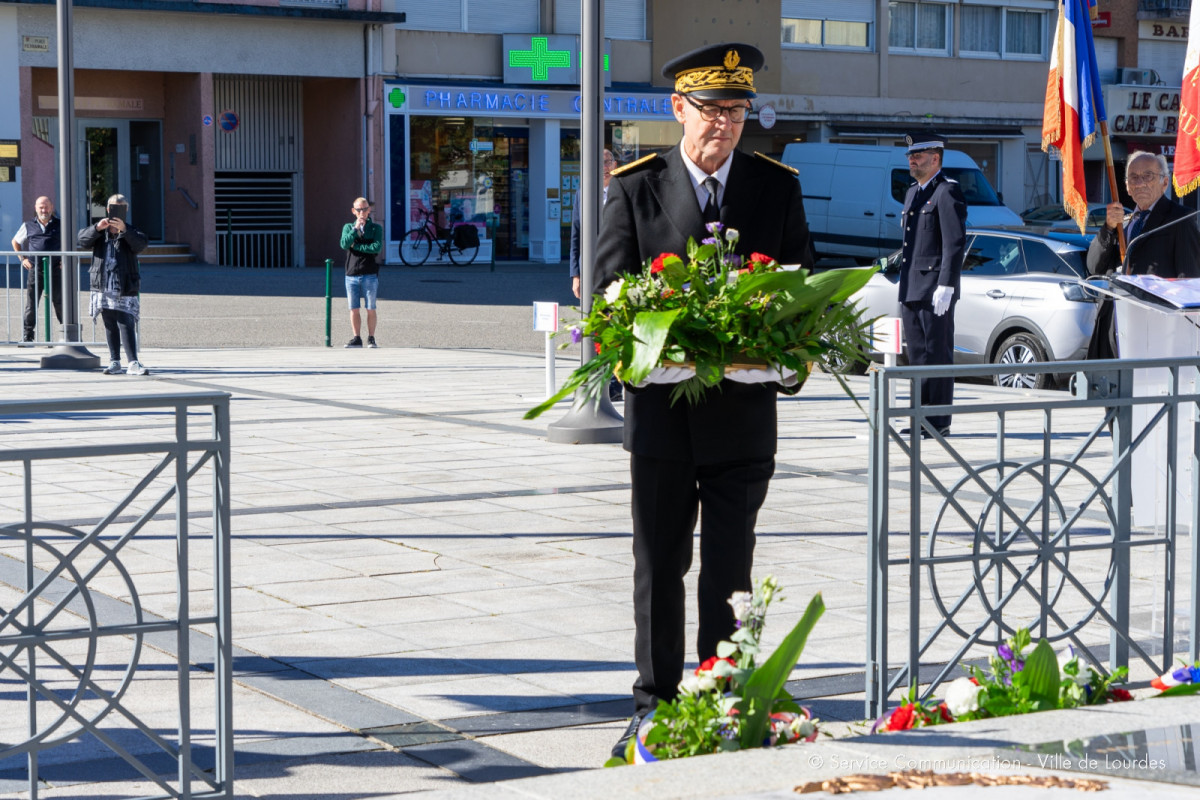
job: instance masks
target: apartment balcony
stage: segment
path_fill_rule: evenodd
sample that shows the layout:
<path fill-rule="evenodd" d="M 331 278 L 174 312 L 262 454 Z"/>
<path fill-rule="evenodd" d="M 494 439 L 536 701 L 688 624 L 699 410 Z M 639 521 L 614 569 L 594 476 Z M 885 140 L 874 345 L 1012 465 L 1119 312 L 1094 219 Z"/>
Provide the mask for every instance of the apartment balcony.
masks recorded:
<path fill-rule="evenodd" d="M 1138 0 L 1137 18 L 1140 20 L 1145 19 L 1160 19 L 1171 18 L 1188 19 L 1190 12 L 1191 0 Z"/>

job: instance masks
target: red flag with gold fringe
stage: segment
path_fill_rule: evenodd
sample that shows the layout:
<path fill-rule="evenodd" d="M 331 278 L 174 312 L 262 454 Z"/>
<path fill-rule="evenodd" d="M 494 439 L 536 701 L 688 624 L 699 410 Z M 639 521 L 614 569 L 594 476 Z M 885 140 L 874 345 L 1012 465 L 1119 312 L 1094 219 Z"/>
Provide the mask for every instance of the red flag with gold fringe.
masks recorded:
<path fill-rule="evenodd" d="M 1200 2 L 1193 2 L 1191 7 L 1188 45 L 1185 57 L 1175 153 L 1173 182 L 1176 194 L 1181 197 L 1200 186 L 1200 35 L 1196 27 L 1200 22 Z"/>

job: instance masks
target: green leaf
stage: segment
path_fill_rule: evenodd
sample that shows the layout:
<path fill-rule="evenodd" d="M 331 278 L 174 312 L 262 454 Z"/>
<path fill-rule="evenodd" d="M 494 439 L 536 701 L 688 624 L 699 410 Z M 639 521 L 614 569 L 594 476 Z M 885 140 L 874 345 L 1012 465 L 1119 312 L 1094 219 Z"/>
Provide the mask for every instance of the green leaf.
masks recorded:
<path fill-rule="evenodd" d="M 1029 698 L 1040 710 L 1052 709 L 1058 707 L 1061 678 L 1056 655 L 1052 647 L 1045 639 L 1041 639 L 1038 644 L 1026 659 L 1024 667 L 1019 674 L 1023 677 L 1022 684 L 1028 688 Z"/>
<path fill-rule="evenodd" d="M 609 758 L 602 766 L 606 768 L 613 767 L 628 766 L 628 763 L 622 758 L 613 756 Z"/>
<path fill-rule="evenodd" d="M 1168 689 L 1155 696 L 1160 697 L 1190 695 L 1200 693 L 1200 683 L 1189 683 L 1187 684 L 1181 684 Z"/>
<path fill-rule="evenodd" d="M 640 384 L 661 361 L 661 354 L 672 324 L 681 309 L 674 310 L 653 312 L 647 311 L 639 312 L 634 320 L 633 333 L 636 339 L 633 350 L 633 356 L 628 368 L 625 372 L 625 378 L 629 383 Z"/>
<path fill-rule="evenodd" d="M 799 659 L 811 631 L 825 609 L 821 595 L 817 593 L 810 602 L 803 616 L 771 656 L 751 675 L 744 688 L 742 702 L 738 704 L 739 712 L 743 715 L 739 728 L 739 739 L 743 748 L 760 747 L 765 737 L 771 711 L 772 701 L 776 698 Z"/>
<path fill-rule="evenodd" d="M 738 652 L 738 646 L 729 641 L 721 641 L 717 643 L 716 654 L 719 658 L 726 658 L 731 657 Z"/>

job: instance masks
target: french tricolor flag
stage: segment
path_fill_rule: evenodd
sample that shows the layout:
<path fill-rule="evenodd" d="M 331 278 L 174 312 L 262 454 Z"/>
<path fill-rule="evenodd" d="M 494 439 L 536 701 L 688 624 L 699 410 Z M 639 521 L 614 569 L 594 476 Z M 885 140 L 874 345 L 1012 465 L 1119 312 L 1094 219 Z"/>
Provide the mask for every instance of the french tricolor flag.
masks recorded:
<path fill-rule="evenodd" d="M 1051 55 L 1045 102 L 1042 146 L 1044 150 L 1052 146 L 1059 150 L 1063 171 L 1064 208 L 1084 231 L 1087 212 L 1086 186 L 1084 175 L 1083 152 L 1094 139 L 1098 122 L 1106 120 L 1091 29 L 1091 16 L 1096 0 L 1060 0 L 1058 21 Z"/>
<path fill-rule="evenodd" d="M 1200 2 L 1192 2 L 1190 14 L 1189 37 L 1184 65 L 1176 147 L 1174 158 L 1174 184 L 1177 195 L 1182 196 L 1200 186 L 1200 47 L 1200 33 L 1195 26 L 1200 25 Z"/>

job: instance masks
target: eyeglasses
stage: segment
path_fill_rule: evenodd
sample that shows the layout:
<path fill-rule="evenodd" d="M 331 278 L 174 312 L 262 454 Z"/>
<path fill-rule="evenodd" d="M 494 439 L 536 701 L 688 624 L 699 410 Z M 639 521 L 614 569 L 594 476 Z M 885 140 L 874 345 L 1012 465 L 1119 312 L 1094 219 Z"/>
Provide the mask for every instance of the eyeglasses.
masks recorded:
<path fill-rule="evenodd" d="M 732 124 L 741 124 L 745 121 L 752 108 L 748 105 L 724 106 L 713 104 L 703 104 L 695 102 L 688 95 L 683 95 L 684 99 L 697 110 L 704 121 L 714 121 L 724 115 Z"/>
<path fill-rule="evenodd" d="M 1143 184 L 1150 184 L 1162 179 L 1164 176 L 1159 172 L 1153 173 L 1127 174 L 1126 179 L 1127 184 L 1133 186 Z"/>
<path fill-rule="evenodd" d="M 365 213 L 370 211 L 370 207 L 353 207 L 353 211 L 360 213 Z"/>

